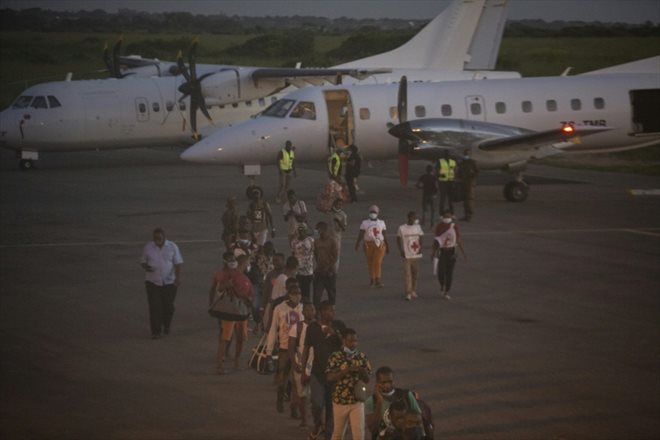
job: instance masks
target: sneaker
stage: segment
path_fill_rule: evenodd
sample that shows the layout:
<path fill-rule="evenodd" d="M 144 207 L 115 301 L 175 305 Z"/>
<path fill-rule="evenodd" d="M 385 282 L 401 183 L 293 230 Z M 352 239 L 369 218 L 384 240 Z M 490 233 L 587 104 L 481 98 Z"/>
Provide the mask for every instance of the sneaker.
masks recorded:
<path fill-rule="evenodd" d="M 411 294 L 412 298 L 418 298 L 418 296 L 416 292 L 414 290 Z"/>
<path fill-rule="evenodd" d="M 412 298 L 410 294 L 408 294 L 405 296 L 405 300 L 407 301 L 411 301 L 411 297 Z"/>
<path fill-rule="evenodd" d="M 444 299 L 449 300 L 451 300 L 451 296 L 447 293 L 449 292 L 445 292 L 444 297 Z"/>

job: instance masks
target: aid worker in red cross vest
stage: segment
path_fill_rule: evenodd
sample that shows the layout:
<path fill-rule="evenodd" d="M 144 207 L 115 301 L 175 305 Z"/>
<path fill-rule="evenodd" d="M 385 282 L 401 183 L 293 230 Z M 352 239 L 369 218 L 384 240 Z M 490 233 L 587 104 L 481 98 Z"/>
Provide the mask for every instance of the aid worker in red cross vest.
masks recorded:
<path fill-rule="evenodd" d="M 386 229 L 386 225 L 384 221 L 379 218 L 379 207 L 373 204 L 369 209 L 369 217 L 362 221 L 357 239 L 355 245 L 355 250 L 357 251 L 361 242 L 364 240 L 363 248 L 367 259 L 370 281 L 369 287 L 383 288 L 384 285 L 381 280 L 382 268 L 382 262 L 385 254 L 389 252 L 389 247 L 385 233 Z"/>
<path fill-rule="evenodd" d="M 431 257 L 434 265 L 434 274 L 436 274 L 440 285 L 440 294 L 447 300 L 451 299 L 449 292 L 451 288 L 453 279 L 453 272 L 457 256 L 456 247 L 459 248 L 465 259 L 467 258 L 461 242 L 460 234 L 458 226 L 455 222 L 451 211 L 445 210 L 442 215 L 441 221 L 436 228 Z"/>
<path fill-rule="evenodd" d="M 423 231 L 419 224 L 416 212 L 410 211 L 407 215 L 407 223 L 400 225 L 397 234 L 397 242 L 403 262 L 405 286 L 405 300 L 409 301 L 413 298 L 419 298 L 416 292 L 420 263 L 422 256 L 422 241 Z"/>

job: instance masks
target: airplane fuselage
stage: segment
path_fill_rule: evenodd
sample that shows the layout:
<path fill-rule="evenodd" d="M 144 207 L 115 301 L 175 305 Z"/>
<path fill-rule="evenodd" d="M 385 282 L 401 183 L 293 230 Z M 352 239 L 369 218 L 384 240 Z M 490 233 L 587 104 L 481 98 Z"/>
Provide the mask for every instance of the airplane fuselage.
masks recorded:
<path fill-rule="evenodd" d="M 607 127 L 609 131 L 585 137 L 578 142 L 565 142 L 534 151 L 504 151 L 490 152 L 474 149 L 472 153 L 482 168 L 500 168 L 557 152 L 598 151 L 634 148 L 657 142 L 660 137 L 656 130 L 642 127 L 639 121 L 645 117 L 648 123 L 655 116 L 648 114 L 652 109 L 637 110 L 636 116 L 631 100 L 634 94 L 656 93 L 660 86 L 660 76 L 653 74 L 628 74 L 448 82 L 410 84 L 408 94 L 408 119 L 438 118 L 463 120 L 468 126 L 471 120 L 537 131 L 559 128 L 566 124 L 582 127 Z M 182 154 L 186 160 L 224 164 L 273 164 L 286 139 L 296 144 L 296 161 L 324 161 L 331 145 L 328 140 L 340 130 L 336 113 L 337 107 L 346 107 L 349 120 L 350 141 L 359 147 L 361 154 L 368 159 L 391 159 L 397 156 L 399 141 L 388 133 L 388 128 L 399 122 L 397 112 L 397 84 L 374 86 L 340 86 L 304 89 L 290 94 L 281 100 L 292 100 L 291 109 L 304 102 L 312 103 L 316 110 L 315 120 L 297 118 L 290 115 L 268 116 L 268 109 L 260 116 L 213 134 Z M 459 148 L 470 143 L 469 126 L 447 131 L 447 148 Z"/>

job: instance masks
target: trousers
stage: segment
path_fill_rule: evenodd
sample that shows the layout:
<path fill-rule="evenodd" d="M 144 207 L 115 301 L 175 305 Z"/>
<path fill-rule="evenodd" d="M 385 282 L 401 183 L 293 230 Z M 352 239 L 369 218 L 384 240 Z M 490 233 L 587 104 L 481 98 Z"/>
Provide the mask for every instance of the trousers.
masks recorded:
<path fill-rule="evenodd" d="M 417 283 L 421 258 L 405 258 L 403 263 L 404 267 L 405 292 L 407 295 L 417 291 Z"/>
<path fill-rule="evenodd" d="M 174 312 L 174 303 L 178 286 L 174 284 L 169 284 L 160 286 L 150 282 L 145 281 L 149 309 L 150 325 L 152 335 L 161 335 L 163 332 L 168 335 Z"/>
<path fill-rule="evenodd" d="M 384 257 L 385 253 L 385 246 L 382 242 L 381 246 L 377 246 L 373 241 L 364 241 L 364 250 L 367 260 L 369 274 L 370 280 L 376 279 L 380 279 L 382 270 L 382 261 Z"/>
<path fill-rule="evenodd" d="M 365 423 L 364 406 L 364 402 L 358 402 L 346 405 L 341 405 L 333 402 L 334 427 L 334 431 L 332 436 L 332 440 L 343 440 L 347 426 L 350 420 L 351 433 L 353 440 L 364 440 Z"/>

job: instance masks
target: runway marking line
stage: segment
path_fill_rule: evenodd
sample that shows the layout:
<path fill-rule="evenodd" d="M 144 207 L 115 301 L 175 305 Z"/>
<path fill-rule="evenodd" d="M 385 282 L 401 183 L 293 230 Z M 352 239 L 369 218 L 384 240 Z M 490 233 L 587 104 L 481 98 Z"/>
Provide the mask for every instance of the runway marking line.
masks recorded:
<path fill-rule="evenodd" d="M 513 235 L 548 234 L 585 233 L 605 233 L 622 232 L 640 235 L 645 235 L 655 237 L 660 237 L 660 228 L 600 228 L 596 229 L 555 229 L 527 230 L 467 232 L 460 232 L 465 236 Z M 47 243 L 11 244 L 0 244 L 0 249 L 21 248 L 45 248 L 68 247 L 107 246 L 129 246 L 140 247 L 144 246 L 145 241 L 136 242 L 124 241 L 119 241 L 115 242 L 93 242 Z M 194 240 L 174 240 L 178 244 L 186 244 L 221 243 L 221 239 L 198 239 Z M 358 236 L 344 234 L 344 237 L 353 240 Z M 284 241 L 287 237 L 278 237 L 272 241 Z M 350 245 L 349 240 L 344 246 Z"/>

